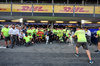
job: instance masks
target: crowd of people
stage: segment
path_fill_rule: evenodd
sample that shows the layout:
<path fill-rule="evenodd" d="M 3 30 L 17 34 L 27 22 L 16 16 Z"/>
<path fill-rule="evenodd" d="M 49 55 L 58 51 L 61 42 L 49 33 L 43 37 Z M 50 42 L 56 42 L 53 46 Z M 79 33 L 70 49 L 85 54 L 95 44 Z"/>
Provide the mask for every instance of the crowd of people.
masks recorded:
<path fill-rule="evenodd" d="M 30 44 L 31 45 L 35 43 L 39 43 L 44 42 L 47 44 L 53 44 L 53 41 L 55 41 L 59 43 L 65 42 L 66 44 L 66 42 L 70 44 L 68 45 L 72 45 L 74 41 L 72 39 L 72 35 L 74 35 L 74 33 L 73 29 L 64 28 L 66 29 L 60 28 L 55 28 L 57 29 L 49 28 L 40 28 L 30 27 L 26 27 L 26 26 L 22 28 L 22 27 L 18 25 L 14 26 L 16 25 L 10 25 L 12 26 L 5 25 L 5 28 L 2 29 L 1 32 L 2 35 L 5 40 L 6 48 L 8 48 L 9 47 L 7 42 L 9 39 L 9 43 L 11 46 L 12 49 L 14 46 L 14 45 L 20 46 L 21 45 L 25 45 L 27 48 Z M 15 44 L 14 43 L 15 41 Z"/>
<path fill-rule="evenodd" d="M 54 28 L 56 29 L 52 28 L 41 28 L 29 27 L 25 27 L 27 26 L 22 27 L 18 25 L 10 25 L 12 26 L 5 25 L 5 28 L 2 28 L 1 33 L 5 41 L 6 47 L 7 48 L 11 47 L 11 50 L 14 46 L 15 45 L 19 46 L 21 45 L 25 45 L 27 47 L 34 44 L 34 43 L 38 43 L 45 42 L 45 44 L 53 44 L 53 41 L 55 41 L 59 43 L 63 43 L 61 42 L 68 44 L 70 45 L 68 46 L 74 45 L 72 44 L 76 44 L 76 51 L 75 56 L 78 57 L 79 57 L 78 48 L 81 46 L 85 49 L 89 58 L 89 63 L 92 64 L 93 64 L 93 60 L 92 62 L 90 51 L 89 53 L 87 42 L 90 46 L 92 45 L 91 38 L 91 31 L 87 29 L 89 28 L 83 28 L 77 27 L 75 32 L 73 29 L 65 28 Z M 97 36 L 94 37 L 98 38 L 98 50 L 94 51 L 97 52 L 99 52 L 100 54 L 100 26 L 99 29 L 97 32 Z M 9 45 L 10 45 L 9 47 L 7 41 L 9 41 Z"/>

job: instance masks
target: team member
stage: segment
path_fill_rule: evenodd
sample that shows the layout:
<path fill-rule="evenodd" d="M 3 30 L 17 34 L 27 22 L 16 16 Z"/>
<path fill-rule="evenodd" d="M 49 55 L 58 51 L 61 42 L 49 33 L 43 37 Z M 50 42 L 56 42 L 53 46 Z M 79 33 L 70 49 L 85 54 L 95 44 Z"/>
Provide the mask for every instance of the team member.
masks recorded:
<path fill-rule="evenodd" d="M 5 25 L 5 29 L 4 27 L 1 31 L 1 33 L 5 41 L 6 47 L 7 48 L 9 48 L 8 45 L 7 41 L 9 40 L 9 44 L 11 45 L 11 43 L 10 38 L 8 25 Z"/>
<path fill-rule="evenodd" d="M 92 45 L 91 40 L 91 31 L 87 29 L 89 28 L 85 28 L 86 32 L 87 40 L 90 46 Z"/>
<path fill-rule="evenodd" d="M 40 31 L 44 32 L 44 29 L 42 28 L 41 27 Z"/>
<path fill-rule="evenodd" d="M 30 40 L 31 40 L 27 33 L 26 32 L 26 36 L 23 38 L 25 42 L 25 46 L 28 47 L 30 44 Z"/>
<path fill-rule="evenodd" d="M 36 28 L 35 33 L 36 36 L 35 41 L 37 44 L 38 40 L 38 34 L 37 33 L 39 28 Z"/>
<path fill-rule="evenodd" d="M 67 39 L 66 33 L 66 30 L 64 31 L 63 32 L 63 39 L 65 43 Z"/>
<path fill-rule="evenodd" d="M 19 33 L 17 29 L 16 30 L 15 25 L 13 25 L 11 29 L 9 31 L 10 36 L 11 40 L 11 50 L 14 46 L 14 40 L 17 46 L 18 45 L 17 42 L 17 37 Z"/>
<path fill-rule="evenodd" d="M 100 54 L 100 25 L 99 27 L 99 31 L 98 29 L 96 38 L 98 38 L 98 50 L 94 51 L 97 52 L 99 52 Z"/>
<path fill-rule="evenodd" d="M 73 37 L 74 33 L 71 29 L 71 32 L 69 34 L 69 39 L 68 37 L 69 45 L 69 46 L 73 45 L 73 40 L 72 35 Z"/>
<path fill-rule="evenodd" d="M 68 44 L 69 40 L 69 33 L 67 29 L 66 34 L 66 41 Z"/>
<path fill-rule="evenodd" d="M 81 46 L 85 49 L 87 54 L 89 58 L 89 63 L 92 64 L 93 64 L 93 60 L 92 62 L 90 51 L 88 49 L 87 42 L 85 34 L 85 31 L 79 28 L 81 27 L 78 27 L 77 29 L 77 30 L 73 36 L 73 37 L 77 36 L 78 40 L 77 38 L 76 51 L 75 56 L 78 57 L 79 57 L 78 50 L 79 47 Z"/>
<path fill-rule="evenodd" d="M 25 35 L 26 35 L 27 31 L 27 27 L 23 27 L 25 28 L 22 30 Z"/>
<path fill-rule="evenodd" d="M 59 32 L 57 35 L 59 39 L 59 43 L 62 43 L 63 41 L 63 33 Z"/>
<path fill-rule="evenodd" d="M 52 34 L 51 29 L 48 34 L 50 43 L 51 45 L 53 42 L 53 32 Z"/>
<path fill-rule="evenodd" d="M 56 29 L 53 29 L 53 40 L 56 40 L 57 34 L 56 33 Z"/>
<path fill-rule="evenodd" d="M 45 33 L 44 33 L 46 41 L 46 44 L 48 44 L 49 40 L 49 35 L 48 37 L 49 32 L 47 28 Z"/>
<path fill-rule="evenodd" d="M 30 27 L 28 27 L 27 34 L 30 35 L 28 34 L 33 32 L 32 31 Z"/>
<path fill-rule="evenodd" d="M 34 44 L 34 41 L 32 40 L 34 40 L 32 35 L 31 34 L 30 32 L 28 37 L 30 38 L 30 44 Z"/>
<path fill-rule="evenodd" d="M 42 37 L 44 34 L 44 32 L 40 31 L 40 28 L 37 33 L 37 39 L 40 43 L 42 39 Z"/>
<path fill-rule="evenodd" d="M 21 28 L 20 25 L 19 27 L 17 23 L 16 30 L 18 31 L 15 31 L 19 33 L 17 34 L 21 33 Z M 17 46 L 19 46 L 19 42 L 18 35 L 17 36 Z"/>
<path fill-rule="evenodd" d="M 36 35 L 35 34 L 36 30 L 33 26 L 32 28 L 33 35 L 33 39 L 35 42 Z"/>
<path fill-rule="evenodd" d="M 19 42 L 20 45 L 23 44 L 23 37 L 25 37 L 25 34 L 21 31 L 22 32 L 18 34 Z"/>
<path fill-rule="evenodd" d="M 56 35 L 56 40 L 59 41 L 59 35 L 58 37 L 59 29 L 59 28 L 56 29 L 56 33 L 57 37 Z"/>

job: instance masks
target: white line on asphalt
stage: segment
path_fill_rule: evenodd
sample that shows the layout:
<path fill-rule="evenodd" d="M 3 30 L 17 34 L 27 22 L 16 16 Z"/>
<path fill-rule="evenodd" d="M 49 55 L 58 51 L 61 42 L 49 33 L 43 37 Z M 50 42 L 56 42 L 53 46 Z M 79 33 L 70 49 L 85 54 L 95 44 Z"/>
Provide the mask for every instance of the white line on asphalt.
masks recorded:
<path fill-rule="evenodd" d="M 7 48 L 5 47 L 0 47 L 1 48 Z"/>

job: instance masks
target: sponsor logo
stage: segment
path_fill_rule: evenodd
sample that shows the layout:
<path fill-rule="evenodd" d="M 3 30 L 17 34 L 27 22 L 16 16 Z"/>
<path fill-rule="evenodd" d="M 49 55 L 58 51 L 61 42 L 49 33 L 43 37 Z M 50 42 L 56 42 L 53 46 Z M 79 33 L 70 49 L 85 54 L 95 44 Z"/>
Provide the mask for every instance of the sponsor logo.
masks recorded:
<path fill-rule="evenodd" d="M 7 9 L 1 8 L 0 9 L 1 10 L 5 10 Z"/>
<path fill-rule="evenodd" d="M 75 7 L 75 12 L 89 12 L 89 10 L 84 10 L 84 7 Z M 64 10 L 59 10 L 59 12 L 73 12 L 73 8 L 71 7 L 64 7 Z"/>
<path fill-rule="evenodd" d="M 16 9 L 19 11 L 32 11 L 32 7 L 28 6 L 22 6 L 22 9 Z M 34 6 L 33 9 L 35 11 L 48 11 L 48 9 L 43 9 L 43 7 L 41 6 Z M 59 12 L 73 12 L 73 8 L 71 7 L 64 7 L 63 9 L 65 10 L 59 10 Z M 89 12 L 89 10 L 84 10 L 84 7 L 75 7 L 75 12 Z"/>
<path fill-rule="evenodd" d="M 19 11 L 32 11 L 32 7 L 28 6 L 22 6 L 22 9 L 16 9 Z M 47 9 L 43 9 L 43 7 L 41 6 L 37 6 L 35 7 L 36 6 L 33 7 L 34 11 L 49 11 Z"/>

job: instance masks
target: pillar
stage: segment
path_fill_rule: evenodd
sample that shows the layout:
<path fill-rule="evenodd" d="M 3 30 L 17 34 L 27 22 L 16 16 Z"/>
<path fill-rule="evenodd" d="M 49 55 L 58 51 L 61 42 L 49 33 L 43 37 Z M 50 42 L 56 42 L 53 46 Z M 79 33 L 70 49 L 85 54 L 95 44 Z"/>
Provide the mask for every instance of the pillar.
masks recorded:
<path fill-rule="evenodd" d="M 23 0 L 21 0 L 21 3 L 23 3 Z"/>
<path fill-rule="evenodd" d="M 54 0 L 52 0 L 52 4 L 54 4 Z"/>
<path fill-rule="evenodd" d="M 84 5 L 84 0 L 82 0 L 82 5 Z"/>
<path fill-rule="evenodd" d="M 6 4 L 8 1 L 6 0 Z"/>
<path fill-rule="evenodd" d="M 99 4 L 99 0 L 97 0 L 97 6 Z"/>
<path fill-rule="evenodd" d="M 69 4 L 69 0 L 67 0 L 67 4 Z"/>
<path fill-rule="evenodd" d="M 38 4 L 38 0 L 37 0 L 37 4 Z"/>

